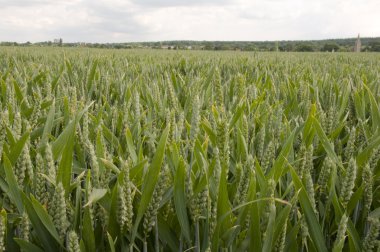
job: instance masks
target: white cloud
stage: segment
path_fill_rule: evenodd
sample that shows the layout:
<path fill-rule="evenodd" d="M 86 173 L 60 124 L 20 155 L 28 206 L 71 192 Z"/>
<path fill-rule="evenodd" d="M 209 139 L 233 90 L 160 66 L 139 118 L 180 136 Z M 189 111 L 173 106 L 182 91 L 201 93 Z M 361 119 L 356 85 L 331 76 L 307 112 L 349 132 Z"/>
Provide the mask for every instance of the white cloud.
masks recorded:
<path fill-rule="evenodd" d="M 360 32 L 362 36 L 380 36 L 380 19 L 377 14 L 380 9 L 380 0 L 364 0 L 360 1 L 348 0 L 324 0 L 314 1 L 292 0 L 196 0 L 192 1 L 180 0 L 160 0 L 71 0 L 67 1 L 59 0 L 16 0 L 10 1 L 0 0 L 0 41 L 45 41 L 60 37 L 65 41 L 110 42 L 172 40 L 190 39 L 195 40 L 262 40 L 317 39 L 341 37 L 353 37 Z"/>

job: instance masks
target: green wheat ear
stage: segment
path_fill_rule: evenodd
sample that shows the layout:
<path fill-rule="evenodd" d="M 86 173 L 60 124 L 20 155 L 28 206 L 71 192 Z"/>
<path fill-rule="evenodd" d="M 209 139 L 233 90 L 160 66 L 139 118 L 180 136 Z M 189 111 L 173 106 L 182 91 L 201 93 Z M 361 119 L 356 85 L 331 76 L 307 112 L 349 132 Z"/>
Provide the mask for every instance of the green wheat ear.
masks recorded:
<path fill-rule="evenodd" d="M 353 155 L 355 150 L 356 138 L 356 128 L 351 128 L 350 130 L 349 137 L 346 148 L 345 149 L 345 160 L 347 161 L 351 160 L 350 159 Z"/>
<path fill-rule="evenodd" d="M 271 168 L 273 161 L 275 158 L 275 145 L 274 141 L 270 141 L 267 147 L 263 158 L 262 159 L 262 167 L 264 174 Z"/>
<path fill-rule="evenodd" d="M 20 234 L 20 238 L 21 238 L 27 241 L 30 239 L 31 224 L 28 216 L 25 212 L 22 215 L 20 225 L 19 223 Z"/>
<path fill-rule="evenodd" d="M 363 241 L 363 251 L 374 251 L 374 249 L 379 238 L 380 225 L 380 221 L 377 217 L 377 219 L 373 218 L 369 218 L 369 221 L 370 227 Z"/>
<path fill-rule="evenodd" d="M 262 161 L 264 158 L 265 138 L 266 134 L 265 126 L 263 126 L 258 133 L 257 140 L 257 152 L 256 152 L 258 159 L 260 162 L 260 163 L 264 162 Z"/>
<path fill-rule="evenodd" d="M 342 251 L 346 237 L 347 224 L 348 218 L 346 214 L 344 214 L 341 219 L 339 224 L 336 238 L 334 244 L 333 250 L 334 252 L 338 252 Z"/>
<path fill-rule="evenodd" d="M 126 219 L 125 226 L 128 232 L 129 231 L 130 231 L 132 227 L 133 215 L 133 201 L 134 195 L 132 191 L 132 187 L 133 183 L 130 180 L 130 174 L 129 172 L 131 167 L 131 162 L 129 161 L 124 164 L 123 168 L 124 174 L 124 188 L 126 209 Z"/>
<path fill-rule="evenodd" d="M 67 236 L 67 240 L 66 245 L 67 243 L 67 248 L 68 252 L 78 252 L 82 251 L 80 249 L 79 240 L 78 236 L 75 231 L 71 230 L 73 231 L 69 231 Z"/>
<path fill-rule="evenodd" d="M 52 181 L 56 181 L 56 166 L 53 157 L 52 149 L 50 144 L 47 144 L 45 151 L 45 157 L 47 168 L 47 174 Z"/>
<path fill-rule="evenodd" d="M 39 153 L 37 153 L 36 158 L 36 166 L 35 187 L 35 195 L 37 200 L 43 205 L 45 205 L 48 201 L 49 197 L 47 189 L 47 184 L 46 179 L 42 176 L 47 173 L 47 171 L 42 155 Z"/>
<path fill-rule="evenodd" d="M 368 164 L 364 166 L 362 173 L 362 179 L 364 186 L 363 196 L 364 202 L 364 208 L 367 210 L 365 211 L 369 211 L 371 207 L 373 198 L 373 176 L 372 171 L 369 165 L 370 164 Z"/>
<path fill-rule="evenodd" d="M 17 139 L 21 137 L 22 129 L 22 121 L 20 112 L 16 112 L 15 117 L 14 115 L 13 126 L 13 132 L 15 136 Z"/>
<path fill-rule="evenodd" d="M 200 103 L 198 95 L 197 94 L 194 98 L 192 105 L 192 115 L 191 119 L 190 138 L 190 150 L 192 150 L 194 146 L 195 142 L 195 140 L 199 132 L 200 113 Z"/>
<path fill-rule="evenodd" d="M 241 168 L 239 169 L 243 169 L 242 173 L 240 175 L 238 187 L 234 201 L 234 204 L 233 204 L 235 207 L 245 202 L 249 185 L 249 180 L 251 176 L 250 168 L 252 164 L 252 162 L 251 160 L 248 164 L 244 165 L 244 167 L 240 164 L 237 165 Z"/>
<path fill-rule="evenodd" d="M 246 143 L 249 143 L 250 142 L 249 135 L 249 129 L 248 120 L 246 115 L 243 115 L 243 116 L 241 120 L 241 125 L 242 125 L 241 129 L 242 133 L 245 138 Z"/>
<path fill-rule="evenodd" d="M 287 229 L 287 223 L 288 217 L 287 220 L 285 222 L 283 227 L 282 228 L 280 236 L 278 239 L 277 243 L 276 244 L 276 250 L 280 252 L 281 252 L 285 250 Z"/>
<path fill-rule="evenodd" d="M 127 209 L 126 202 L 125 191 L 122 185 L 117 185 L 117 220 L 120 226 L 120 229 L 123 230 L 127 222 Z"/>
<path fill-rule="evenodd" d="M 6 213 L 7 212 L 3 209 L 2 208 L 0 215 L 0 251 L 6 251 L 5 246 L 5 240 L 7 228 Z"/>
<path fill-rule="evenodd" d="M 373 172 L 377 166 L 377 164 L 380 159 L 380 146 L 378 147 L 374 150 L 373 151 L 370 158 L 368 162 L 370 166 L 370 168 L 372 171 Z"/>
<path fill-rule="evenodd" d="M 221 76 L 220 72 L 218 68 L 216 68 L 214 74 L 214 101 L 215 101 L 217 106 L 222 107 L 224 106 L 224 97 L 222 83 Z"/>
<path fill-rule="evenodd" d="M 100 174 L 99 167 L 98 158 L 95 152 L 95 148 L 93 144 L 90 142 L 87 143 L 88 146 L 90 158 L 91 170 L 91 177 L 93 182 L 93 186 L 97 189 L 100 185 Z"/>
<path fill-rule="evenodd" d="M 145 237 L 147 237 L 154 226 L 157 225 L 156 220 L 156 219 L 162 198 L 164 193 L 168 186 L 169 176 L 168 169 L 165 165 L 161 170 L 159 179 L 154 190 L 154 192 L 152 198 L 150 202 L 147 210 L 144 215 L 143 228 L 144 226 L 144 233 Z"/>
<path fill-rule="evenodd" d="M 8 112 L 6 111 L 2 112 L 0 112 L 0 146 L 0 162 L 2 158 L 3 147 L 5 143 L 6 135 L 6 131 L 8 116 Z"/>
<path fill-rule="evenodd" d="M 346 174 L 342 183 L 340 197 L 341 201 L 344 206 L 346 206 L 351 197 L 352 193 L 353 193 L 353 189 L 355 186 L 355 182 L 357 171 L 357 166 L 356 161 L 352 158 L 351 158 L 348 165 L 346 172 Z"/>
<path fill-rule="evenodd" d="M 217 122 L 217 135 L 216 133 L 217 139 L 217 146 L 219 150 L 220 160 L 222 167 L 228 167 L 229 165 L 230 150 L 229 145 L 229 130 L 228 125 L 227 116 L 223 108 L 222 108 L 220 112 L 220 117 Z"/>
<path fill-rule="evenodd" d="M 64 239 L 66 235 L 66 231 L 69 225 L 67 218 L 65 195 L 65 192 L 62 183 L 58 183 L 58 184 L 55 188 L 55 189 L 52 200 L 49 205 L 49 214 L 52 216 L 53 222 L 56 228 L 61 239 L 64 240 Z"/>

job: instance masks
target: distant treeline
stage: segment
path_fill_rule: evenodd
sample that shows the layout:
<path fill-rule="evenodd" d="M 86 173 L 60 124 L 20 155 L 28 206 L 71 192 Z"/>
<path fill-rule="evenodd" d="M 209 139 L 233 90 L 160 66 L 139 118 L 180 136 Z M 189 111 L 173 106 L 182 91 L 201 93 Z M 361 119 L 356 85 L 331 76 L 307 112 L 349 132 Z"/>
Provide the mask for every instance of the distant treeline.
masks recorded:
<path fill-rule="evenodd" d="M 124 49 L 145 48 L 174 50 L 178 49 L 197 50 L 229 50 L 252 51 L 295 51 L 302 52 L 335 51 L 348 52 L 353 50 L 355 44 L 356 38 L 348 38 L 344 39 L 313 40 L 305 41 L 171 41 L 149 42 L 137 42 L 115 43 L 64 43 L 61 38 L 58 43 L 50 41 L 33 43 L 28 42 L 24 43 L 8 42 L 0 42 L 0 46 L 52 46 L 75 47 L 103 48 Z M 361 51 L 373 51 L 380 52 L 380 37 L 374 38 L 361 38 Z"/>

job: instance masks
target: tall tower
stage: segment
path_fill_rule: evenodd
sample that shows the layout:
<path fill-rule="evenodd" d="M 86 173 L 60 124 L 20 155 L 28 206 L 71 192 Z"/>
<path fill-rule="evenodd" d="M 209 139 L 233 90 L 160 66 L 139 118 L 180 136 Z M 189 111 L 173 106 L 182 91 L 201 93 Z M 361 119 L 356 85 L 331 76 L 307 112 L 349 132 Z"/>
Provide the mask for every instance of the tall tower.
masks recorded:
<path fill-rule="evenodd" d="M 354 52 L 360 52 L 361 50 L 361 46 L 360 35 L 359 33 L 357 39 L 355 43 Z"/>

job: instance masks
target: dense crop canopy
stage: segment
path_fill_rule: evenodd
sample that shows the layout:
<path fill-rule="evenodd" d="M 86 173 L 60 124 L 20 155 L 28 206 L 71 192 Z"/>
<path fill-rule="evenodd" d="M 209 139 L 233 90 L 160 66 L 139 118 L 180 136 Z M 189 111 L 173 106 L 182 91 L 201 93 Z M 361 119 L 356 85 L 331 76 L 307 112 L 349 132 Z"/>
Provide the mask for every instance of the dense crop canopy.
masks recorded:
<path fill-rule="evenodd" d="M 202 52 L 74 49 L 2 48 L 0 52 L 0 251 L 297 251 L 379 251 L 380 207 L 380 56 L 373 54 L 327 54 Z"/>

